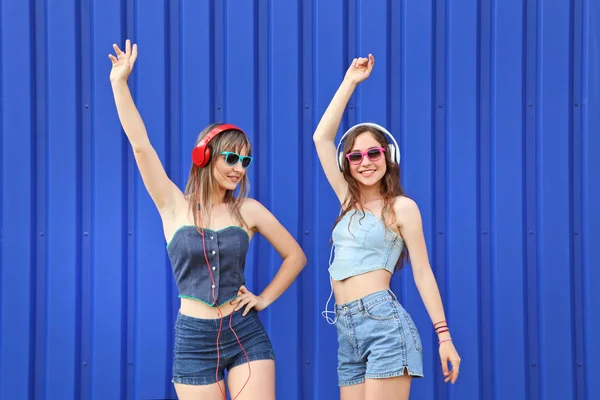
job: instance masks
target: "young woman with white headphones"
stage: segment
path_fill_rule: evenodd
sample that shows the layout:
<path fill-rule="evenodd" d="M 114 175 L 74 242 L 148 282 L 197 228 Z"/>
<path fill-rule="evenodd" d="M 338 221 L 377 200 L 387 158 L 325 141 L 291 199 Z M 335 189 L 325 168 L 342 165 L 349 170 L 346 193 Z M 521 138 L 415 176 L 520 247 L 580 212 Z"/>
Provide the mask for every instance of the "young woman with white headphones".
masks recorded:
<path fill-rule="evenodd" d="M 345 108 L 357 85 L 369 76 L 374 65 L 374 57 L 354 59 L 341 84 L 318 125 L 313 137 L 320 162 L 327 178 L 342 205 L 332 233 L 335 256 L 329 267 L 330 279 L 335 300 L 334 318 L 326 317 L 338 330 L 338 383 L 342 400 L 385 398 L 408 399 L 412 377 L 423 377 L 423 350 L 419 332 L 408 312 L 403 308 L 390 288 L 390 281 L 394 272 L 402 267 L 409 253 L 415 282 L 439 338 L 439 349 L 445 381 L 454 383 L 458 377 L 460 358 L 452 342 L 437 284 L 429 263 L 419 209 L 416 203 L 404 195 L 400 182 L 400 150 L 394 137 L 382 126 L 371 123 L 363 123 L 352 127 L 344 134 L 337 147 L 333 143 Z M 448 370 L 448 361 L 453 367 Z"/>

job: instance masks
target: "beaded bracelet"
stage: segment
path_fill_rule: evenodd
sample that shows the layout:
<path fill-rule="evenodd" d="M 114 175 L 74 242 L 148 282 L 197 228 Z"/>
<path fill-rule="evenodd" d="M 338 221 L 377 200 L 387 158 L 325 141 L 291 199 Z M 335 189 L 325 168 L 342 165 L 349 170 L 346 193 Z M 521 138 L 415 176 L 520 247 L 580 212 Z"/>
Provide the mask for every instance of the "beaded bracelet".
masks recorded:
<path fill-rule="evenodd" d="M 450 337 L 448 338 L 442 339 L 437 343 L 440 344 L 447 341 L 452 341 L 452 338 Z"/>

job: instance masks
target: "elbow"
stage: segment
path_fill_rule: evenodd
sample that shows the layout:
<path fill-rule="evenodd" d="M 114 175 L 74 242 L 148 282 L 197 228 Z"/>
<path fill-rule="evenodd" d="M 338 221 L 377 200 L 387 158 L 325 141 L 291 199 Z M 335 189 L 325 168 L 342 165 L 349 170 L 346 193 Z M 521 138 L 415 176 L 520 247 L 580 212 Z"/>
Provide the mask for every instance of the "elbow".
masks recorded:
<path fill-rule="evenodd" d="M 307 262 L 307 258 L 305 254 L 302 249 L 299 246 L 298 248 L 295 252 L 290 254 L 288 257 L 297 268 L 299 270 L 301 270 L 306 266 Z"/>
<path fill-rule="evenodd" d="M 131 145 L 134 155 L 140 155 L 147 154 L 152 148 L 149 142 L 139 143 L 133 143 L 132 141 Z"/>

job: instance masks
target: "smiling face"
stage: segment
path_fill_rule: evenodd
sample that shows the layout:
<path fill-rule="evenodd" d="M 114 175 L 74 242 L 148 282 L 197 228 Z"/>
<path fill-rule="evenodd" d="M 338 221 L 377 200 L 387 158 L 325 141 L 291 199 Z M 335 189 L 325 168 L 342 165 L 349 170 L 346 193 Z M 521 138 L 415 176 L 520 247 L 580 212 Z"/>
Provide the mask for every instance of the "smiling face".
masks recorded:
<path fill-rule="evenodd" d="M 387 169 L 385 152 L 387 145 L 382 145 L 369 130 L 357 135 L 349 150 L 345 155 L 348 168 L 350 175 L 360 186 L 369 187 L 380 184 L 381 179 L 385 176 Z"/>
<path fill-rule="evenodd" d="M 192 163 L 188 180 L 184 194 L 188 197 L 196 226 L 201 227 L 202 221 L 198 220 L 198 215 L 210 216 L 212 207 L 221 203 L 229 204 L 233 218 L 239 222 L 241 227 L 246 225 L 240 210 L 241 205 L 247 197 L 249 186 L 247 171 L 244 167 L 249 165 L 250 159 L 239 158 L 239 156 L 251 156 L 252 149 L 250 141 L 243 131 L 232 129 L 218 134 L 209 142 L 210 154 L 210 160 L 207 165 L 200 167 Z M 212 130 L 219 124 L 211 124 L 202 131 L 196 141 L 196 146 Z"/>
<path fill-rule="evenodd" d="M 249 164 L 247 147 L 243 146 L 239 152 L 236 152 L 235 149 L 225 149 L 222 151 L 227 153 L 215 155 L 213 165 L 213 176 L 220 190 L 225 190 L 234 191 L 246 173 L 246 168 Z"/>

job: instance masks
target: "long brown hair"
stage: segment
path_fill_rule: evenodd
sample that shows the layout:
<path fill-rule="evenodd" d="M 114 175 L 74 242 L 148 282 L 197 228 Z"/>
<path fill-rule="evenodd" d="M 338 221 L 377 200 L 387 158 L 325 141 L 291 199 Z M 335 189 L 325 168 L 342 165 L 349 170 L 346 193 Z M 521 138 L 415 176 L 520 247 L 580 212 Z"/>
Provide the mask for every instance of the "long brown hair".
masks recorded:
<path fill-rule="evenodd" d="M 350 165 L 345 155 L 352 150 L 355 141 L 358 136 L 366 132 L 370 133 L 379 144 L 387 150 L 384 153 L 386 164 L 386 172 L 381 180 L 380 193 L 383 198 L 383 206 L 381 216 L 385 224 L 392 227 L 396 221 L 396 216 L 392 204 L 395 198 L 399 196 L 406 196 L 400 182 L 400 170 L 399 165 L 391 160 L 390 152 L 388 147 L 389 143 L 384 134 L 378 130 L 367 126 L 359 126 L 344 138 L 343 151 L 343 174 L 344 178 L 348 184 L 348 188 L 341 213 L 336 220 L 334 226 L 351 210 L 360 210 L 364 212 L 364 208 L 361 202 L 360 190 L 357 182 L 352 176 L 350 172 Z M 408 257 L 408 249 L 404 247 L 395 269 L 400 269 Z"/>
<path fill-rule="evenodd" d="M 203 229 L 199 220 L 199 212 L 201 212 L 205 223 L 209 223 L 212 207 L 213 193 L 219 189 L 213 174 L 214 161 L 220 156 L 221 151 L 234 151 L 240 153 L 245 147 L 250 157 L 252 150 L 250 142 L 244 132 L 233 129 L 219 133 L 208 143 L 211 150 L 211 158 L 207 165 L 201 168 L 192 163 L 184 194 L 189 200 L 189 204 L 194 217 L 194 224 L 199 231 Z M 249 181 L 246 173 L 244 174 L 236 191 L 226 190 L 224 201 L 227 205 L 234 219 L 243 227 L 248 226 L 240 211 L 241 206 L 247 197 L 249 189 Z M 221 124 L 208 125 L 199 135 L 194 146 L 213 129 Z"/>

